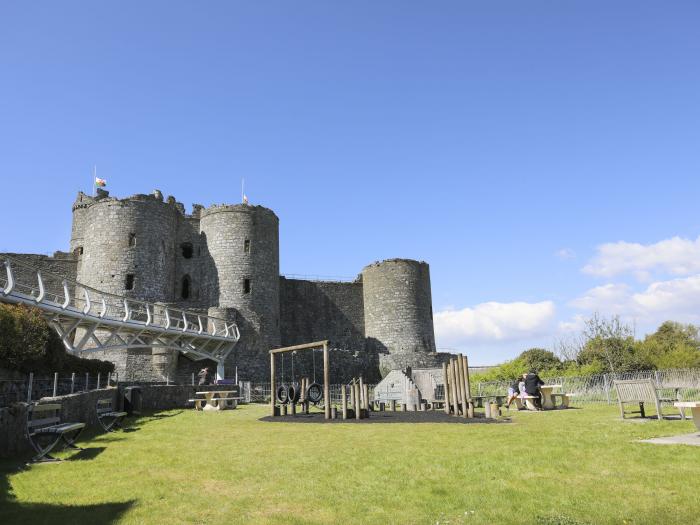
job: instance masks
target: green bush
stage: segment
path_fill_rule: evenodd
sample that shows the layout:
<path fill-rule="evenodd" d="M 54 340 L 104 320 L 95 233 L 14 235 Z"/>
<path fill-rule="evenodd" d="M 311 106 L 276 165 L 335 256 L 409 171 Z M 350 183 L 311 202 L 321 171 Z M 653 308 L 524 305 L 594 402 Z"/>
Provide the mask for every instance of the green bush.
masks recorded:
<path fill-rule="evenodd" d="M 48 324 L 37 308 L 4 304 L 0 304 L 0 368 L 23 372 L 50 373 L 54 372 L 65 373 L 75 372 L 96 374 L 100 372 L 105 374 L 114 370 L 114 365 L 110 362 L 94 359 L 85 359 L 67 353 L 59 336 Z"/>

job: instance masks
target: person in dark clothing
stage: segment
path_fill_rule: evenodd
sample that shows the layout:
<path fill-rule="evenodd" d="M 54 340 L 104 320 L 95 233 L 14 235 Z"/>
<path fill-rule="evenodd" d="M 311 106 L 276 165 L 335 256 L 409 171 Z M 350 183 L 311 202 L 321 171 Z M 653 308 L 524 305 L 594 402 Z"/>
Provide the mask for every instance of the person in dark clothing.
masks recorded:
<path fill-rule="evenodd" d="M 528 395 L 535 397 L 534 403 L 537 408 L 540 409 L 542 408 L 541 401 L 541 397 L 540 386 L 546 384 L 541 379 L 535 370 L 531 370 L 526 376 L 524 381 L 525 385 L 525 390 Z"/>
<path fill-rule="evenodd" d="M 198 375 L 199 380 L 198 383 L 199 386 L 209 384 L 209 371 L 208 367 L 204 367 L 206 368 L 201 369 Z"/>

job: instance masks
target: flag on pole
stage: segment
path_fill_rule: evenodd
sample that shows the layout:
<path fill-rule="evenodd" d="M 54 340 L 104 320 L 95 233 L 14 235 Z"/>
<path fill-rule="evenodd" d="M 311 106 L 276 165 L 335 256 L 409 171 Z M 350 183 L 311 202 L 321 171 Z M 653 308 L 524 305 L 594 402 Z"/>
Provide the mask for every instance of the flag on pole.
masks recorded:
<path fill-rule="evenodd" d="M 243 198 L 243 202 L 244 204 L 248 204 L 249 203 L 248 198 L 244 193 Z"/>
<path fill-rule="evenodd" d="M 98 187 L 105 187 L 107 183 L 107 181 L 106 180 L 101 178 L 95 177 L 95 186 Z"/>

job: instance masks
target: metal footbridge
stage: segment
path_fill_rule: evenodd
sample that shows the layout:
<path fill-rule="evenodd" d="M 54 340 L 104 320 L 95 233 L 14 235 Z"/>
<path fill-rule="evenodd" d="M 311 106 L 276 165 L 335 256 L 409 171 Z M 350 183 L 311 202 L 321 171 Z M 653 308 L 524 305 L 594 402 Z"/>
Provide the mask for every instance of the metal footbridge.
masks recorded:
<path fill-rule="evenodd" d="M 0 302 L 29 305 L 38 308 L 51 326 L 59 335 L 68 351 L 83 354 L 93 352 L 142 348 L 175 350 L 195 360 L 208 359 L 217 362 L 217 376 L 223 379 L 223 363 L 241 337 L 237 325 L 224 320 L 190 311 L 171 307 L 162 303 L 149 303 L 122 296 L 106 293 L 8 256 L 4 262 L 4 272 L 0 266 Z"/>

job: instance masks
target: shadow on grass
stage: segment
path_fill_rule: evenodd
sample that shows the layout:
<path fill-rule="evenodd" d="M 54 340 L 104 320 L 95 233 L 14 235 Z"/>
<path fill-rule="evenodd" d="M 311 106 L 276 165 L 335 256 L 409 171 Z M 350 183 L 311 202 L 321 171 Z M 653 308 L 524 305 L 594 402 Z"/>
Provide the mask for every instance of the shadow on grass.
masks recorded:
<path fill-rule="evenodd" d="M 107 447 L 91 447 L 89 448 L 85 448 L 74 454 L 65 460 L 67 461 L 82 461 L 89 460 L 93 459 L 103 452 Z"/>
<path fill-rule="evenodd" d="M 133 506 L 136 500 L 89 505 L 68 505 L 18 502 L 12 493 L 9 481 L 9 471 L 4 466 L 0 473 L 0 523 L 15 524 L 30 524 L 34 525 L 45 524 L 57 525 L 62 524 L 80 524 L 107 525 L 117 522 L 126 511 Z M 58 465 L 54 467 L 48 465 L 41 468 L 60 468 Z M 96 449 L 88 449 L 84 452 Z"/>

